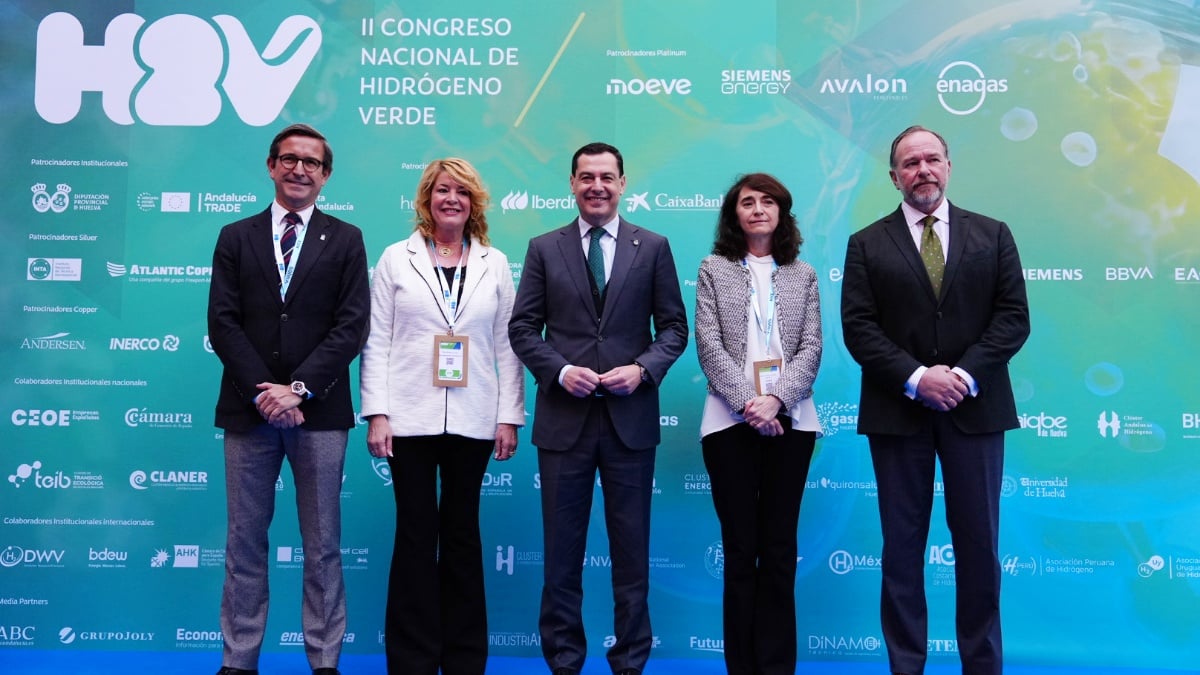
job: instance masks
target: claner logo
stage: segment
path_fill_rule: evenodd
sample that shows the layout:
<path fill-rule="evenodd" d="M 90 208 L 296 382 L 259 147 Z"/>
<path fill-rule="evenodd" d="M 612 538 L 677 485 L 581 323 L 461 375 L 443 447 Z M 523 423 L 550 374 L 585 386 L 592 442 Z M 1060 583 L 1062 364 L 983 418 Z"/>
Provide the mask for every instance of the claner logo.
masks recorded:
<path fill-rule="evenodd" d="M 83 91 L 101 92 L 104 113 L 116 124 L 130 125 L 136 121 L 155 126 L 204 126 L 215 122 L 220 114 L 223 100 L 228 100 L 243 123 L 260 127 L 274 122 L 322 44 L 321 26 L 311 17 L 296 15 L 283 19 L 260 54 L 242 24 L 232 15 L 216 15 L 211 20 L 184 14 L 172 14 L 148 23 L 140 16 L 126 12 L 111 19 L 103 33 L 104 43 L 85 45 L 83 24 L 71 13 L 55 12 L 45 17 L 38 25 L 34 90 L 35 108 L 44 121 L 59 124 L 72 121 L 80 111 Z"/>

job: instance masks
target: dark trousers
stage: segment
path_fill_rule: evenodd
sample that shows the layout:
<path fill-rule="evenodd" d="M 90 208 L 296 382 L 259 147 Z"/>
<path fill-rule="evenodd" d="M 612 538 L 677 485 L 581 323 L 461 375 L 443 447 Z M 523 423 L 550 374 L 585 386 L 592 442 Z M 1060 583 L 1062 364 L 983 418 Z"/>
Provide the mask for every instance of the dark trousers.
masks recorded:
<path fill-rule="evenodd" d="M 786 430 L 783 436 L 764 437 L 744 422 L 702 438 L 703 457 L 710 477 L 714 505 L 721 525 L 724 556 L 723 621 L 725 662 L 729 675 L 792 675 L 796 669 L 797 655 L 795 585 L 798 519 L 802 496 L 816 438 L 815 432 Z"/>
<path fill-rule="evenodd" d="M 389 459 L 396 504 L 396 532 L 389 579 L 385 623 L 385 648 L 388 672 L 393 675 L 436 675 L 439 671 L 445 675 L 480 675 L 486 667 L 488 642 L 482 550 L 479 526 L 480 486 L 495 442 L 449 435 L 393 438 L 393 457 Z"/>
<path fill-rule="evenodd" d="M 612 569 L 615 641 L 606 656 L 613 673 L 628 668 L 642 671 L 650 653 L 652 638 L 648 606 L 650 509 L 656 448 L 632 449 L 620 443 L 605 405 L 593 404 L 578 443 L 564 452 L 538 448 L 545 552 L 544 582 L 539 622 L 543 653 L 550 668 L 582 669 L 586 653 L 586 640 L 582 617 L 582 568 L 597 470 L 600 476 Z"/>
<path fill-rule="evenodd" d="M 999 503 L 1003 469 L 1003 433 L 964 434 L 947 414 L 929 413 L 930 424 L 920 433 L 910 436 L 870 434 L 869 441 L 878 487 L 878 499 L 883 536 L 881 611 L 882 628 L 892 671 L 915 675 L 923 674 L 927 653 L 927 611 L 924 577 L 936 460 L 941 462 L 946 516 L 954 552 L 956 588 L 956 631 L 963 675 L 1001 675 L 1000 572 L 998 557 Z"/>

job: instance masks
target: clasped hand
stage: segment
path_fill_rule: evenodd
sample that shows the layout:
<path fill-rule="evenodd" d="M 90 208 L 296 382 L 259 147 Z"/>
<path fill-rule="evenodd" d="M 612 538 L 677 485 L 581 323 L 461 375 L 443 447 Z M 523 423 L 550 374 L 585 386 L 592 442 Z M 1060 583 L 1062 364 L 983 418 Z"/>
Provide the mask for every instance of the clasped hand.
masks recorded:
<path fill-rule="evenodd" d="M 563 377 L 563 387 L 572 395 L 580 398 L 592 395 L 597 389 L 602 387 L 606 393 L 621 396 L 630 395 L 641 383 L 641 369 L 635 364 L 616 367 L 602 374 L 598 374 L 590 368 L 579 366 L 571 366 Z"/>
<path fill-rule="evenodd" d="M 969 389 L 964 381 L 946 365 L 937 365 L 927 369 L 918 382 L 916 396 L 917 400 L 927 407 L 937 411 L 946 412 L 958 406 L 969 393 Z"/>
<path fill-rule="evenodd" d="M 303 400 L 300 396 L 292 392 L 288 385 L 263 382 L 255 386 L 262 392 L 257 397 L 255 405 L 260 415 L 275 428 L 288 429 L 304 424 L 304 416 L 298 407 Z"/>

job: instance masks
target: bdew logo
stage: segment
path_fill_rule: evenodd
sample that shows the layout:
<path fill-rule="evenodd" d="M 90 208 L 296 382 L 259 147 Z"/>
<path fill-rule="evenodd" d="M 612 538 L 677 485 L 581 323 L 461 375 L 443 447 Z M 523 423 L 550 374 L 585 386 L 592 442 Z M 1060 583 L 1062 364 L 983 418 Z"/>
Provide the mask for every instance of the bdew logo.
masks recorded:
<path fill-rule="evenodd" d="M 981 108 L 986 100 L 988 94 L 1002 94 L 1008 92 L 1008 79 L 988 78 L 979 66 L 969 61 L 956 61 L 945 66 L 939 74 L 936 86 L 939 101 L 944 109 L 951 114 L 963 116 L 972 114 Z"/>
<path fill-rule="evenodd" d="M 79 114 L 84 92 L 101 92 L 104 114 L 115 124 L 130 125 L 136 122 L 158 126 L 204 126 L 217 121 L 226 98 L 244 123 L 260 127 L 274 122 L 323 43 L 320 25 L 311 17 L 296 15 L 284 18 L 260 53 L 242 24 L 234 16 L 220 15 L 207 19 L 185 14 L 172 14 L 148 23 L 143 17 L 130 13 L 119 14 L 106 25 L 101 44 L 86 44 L 83 26 L 73 14 L 58 11 L 45 17 L 38 25 L 34 90 L 35 107 L 42 120 L 57 124 L 70 122 Z"/>

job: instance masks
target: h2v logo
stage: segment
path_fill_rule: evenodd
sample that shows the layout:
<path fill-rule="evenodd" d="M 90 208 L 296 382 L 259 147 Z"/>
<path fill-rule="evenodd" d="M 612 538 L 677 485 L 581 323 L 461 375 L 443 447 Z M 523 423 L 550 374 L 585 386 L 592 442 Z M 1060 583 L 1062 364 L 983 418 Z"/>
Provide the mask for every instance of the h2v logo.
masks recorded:
<path fill-rule="evenodd" d="M 84 45 L 83 27 L 76 17 L 62 11 L 46 16 L 38 26 L 34 99 L 37 112 L 47 122 L 58 124 L 71 121 L 79 113 L 83 91 L 100 91 L 105 114 L 115 123 L 128 125 L 138 121 L 155 126 L 203 126 L 214 122 L 221 112 L 223 92 L 242 121 L 255 127 L 273 123 L 316 54 L 322 42 L 321 28 L 311 17 L 296 15 L 283 20 L 260 55 L 241 23 L 230 15 L 217 15 L 210 21 L 183 13 L 166 16 L 147 24 L 144 18 L 132 13 L 119 14 L 108 23 L 102 45 Z"/>

